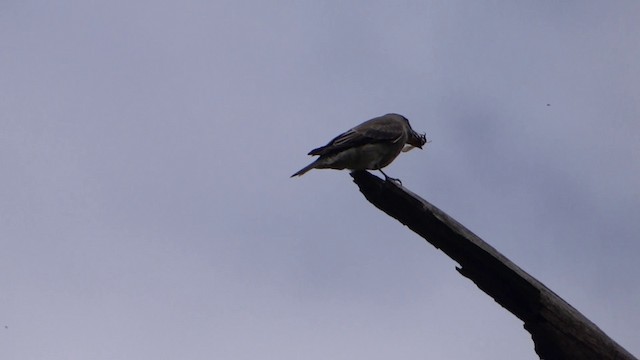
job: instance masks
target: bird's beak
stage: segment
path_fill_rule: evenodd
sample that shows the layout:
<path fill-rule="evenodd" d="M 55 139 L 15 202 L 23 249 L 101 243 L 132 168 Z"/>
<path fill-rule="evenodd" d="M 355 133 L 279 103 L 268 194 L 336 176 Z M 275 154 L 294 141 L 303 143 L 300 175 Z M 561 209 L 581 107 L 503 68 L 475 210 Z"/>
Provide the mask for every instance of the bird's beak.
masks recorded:
<path fill-rule="evenodd" d="M 418 148 L 422 149 L 423 145 L 424 145 L 428 142 L 426 138 L 426 134 L 419 134 L 415 132 L 412 132 L 412 135 L 408 142 L 411 145 Z"/>
<path fill-rule="evenodd" d="M 419 134 L 413 131 L 412 131 L 410 136 L 406 143 L 404 148 L 402 150 L 403 152 L 407 152 L 414 148 L 417 148 L 422 149 L 422 146 L 428 142 L 425 134 Z"/>

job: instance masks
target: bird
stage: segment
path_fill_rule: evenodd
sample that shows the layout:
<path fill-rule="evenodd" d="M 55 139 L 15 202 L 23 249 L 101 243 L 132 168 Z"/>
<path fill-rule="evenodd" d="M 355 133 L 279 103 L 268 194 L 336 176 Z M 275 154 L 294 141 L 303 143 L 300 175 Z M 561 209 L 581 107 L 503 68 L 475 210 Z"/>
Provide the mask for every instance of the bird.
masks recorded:
<path fill-rule="evenodd" d="M 339 135 L 325 145 L 312 150 L 307 155 L 319 156 L 316 160 L 295 173 L 290 177 L 301 176 L 312 169 L 348 169 L 352 171 L 361 170 L 376 170 L 381 172 L 387 180 L 399 180 L 388 176 L 381 170 L 388 165 L 402 152 L 408 151 L 416 147 L 421 149 L 427 143 L 426 134 L 419 134 L 412 129 L 407 118 L 399 114 L 391 113 L 366 121 Z"/>

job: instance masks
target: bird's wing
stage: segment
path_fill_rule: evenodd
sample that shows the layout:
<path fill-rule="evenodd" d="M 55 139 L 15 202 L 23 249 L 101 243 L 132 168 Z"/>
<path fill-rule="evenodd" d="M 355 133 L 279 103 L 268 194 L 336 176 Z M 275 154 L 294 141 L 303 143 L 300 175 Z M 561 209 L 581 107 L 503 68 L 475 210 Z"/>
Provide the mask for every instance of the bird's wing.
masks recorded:
<path fill-rule="evenodd" d="M 368 144 L 384 142 L 394 143 L 398 141 L 402 138 L 404 131 L 403 123 L 384 117 L 379 117 L 367 121 L 353 128 L 331 140 L 327 145 L 311 150 L 308 155 L 325 155 L 338 152 L 346 149 Z"/>

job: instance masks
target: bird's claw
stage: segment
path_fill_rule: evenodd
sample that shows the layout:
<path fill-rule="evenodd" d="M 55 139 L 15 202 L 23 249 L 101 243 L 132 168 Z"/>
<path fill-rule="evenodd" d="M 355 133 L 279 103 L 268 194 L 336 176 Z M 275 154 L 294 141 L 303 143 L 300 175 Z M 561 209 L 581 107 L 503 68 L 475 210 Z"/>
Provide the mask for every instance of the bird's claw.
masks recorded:
<path fill-rule="evenodd" d="M 384 175 L 385 179 L 385 181 L 390 181 L 395 183 L 399 183 L 397 184 L 402 185 L 402 183 L 400 179 L 396 178 L 389 177 L 388 175 L 381 170 L 379 168 L 378 172 L 379 171 Z"/>
<path fill-rule="evenodd" d="M 397 184 L 402 185 L 402 183 L 400 179 L 396 178 L 388 177 L 388 175 L 385 179 L 385 181 L 390 181 L 395 183 L 399 183 Z"/>

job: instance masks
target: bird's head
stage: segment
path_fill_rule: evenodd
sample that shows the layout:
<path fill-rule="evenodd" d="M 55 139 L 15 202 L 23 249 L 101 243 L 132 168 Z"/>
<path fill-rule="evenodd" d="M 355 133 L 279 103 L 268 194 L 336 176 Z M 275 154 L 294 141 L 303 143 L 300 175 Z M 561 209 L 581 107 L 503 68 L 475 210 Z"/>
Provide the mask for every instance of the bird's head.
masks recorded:
<path fill-rule="evenodd" d="M 410 150 L 416 147 L 421 149 L 425 144 L 429 142 L 426 138 L 426 134 L 420 134 L 413 130 L 407 118 L 401 115 L 397 114 L 387 114 L 390 115 L 397 116 L 401 118 L 405 123 L 407 128 L 408 136 L 406 143 L 407 144 L 403 150 L 405 152 Z"/>

